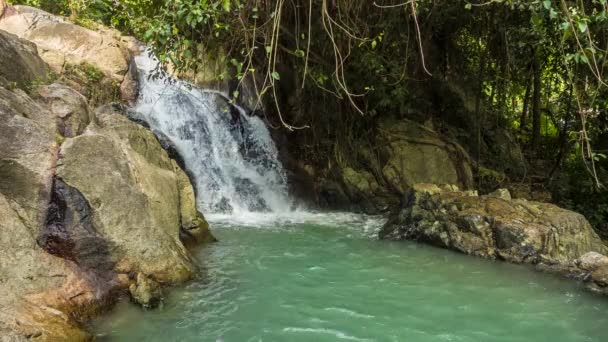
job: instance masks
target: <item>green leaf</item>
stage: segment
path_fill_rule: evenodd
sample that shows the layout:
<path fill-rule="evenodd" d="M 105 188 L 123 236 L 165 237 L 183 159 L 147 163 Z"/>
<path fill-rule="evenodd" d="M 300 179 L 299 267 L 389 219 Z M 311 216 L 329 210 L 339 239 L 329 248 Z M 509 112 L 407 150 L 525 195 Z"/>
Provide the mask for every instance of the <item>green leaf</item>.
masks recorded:
<path fill-rule="evenodd" d="M 556 19 L 558 17 L 558 13 L 553 9 L 550 9 L 550 18 L 552 19 Z"/>
<path fill-rule="evenodd" d="M 372 49 L 375 49 L 377 45 L 377 41 L 375 40 L 373 40 L 371 44 Z"/>
<path fill-rule="evenodd" d="M 579 21 L 581 22 L 578 22 L 578 27 L 581 33 L 587 32 L 586 31 L 588 27 L 587 28 L 587 23 L 583 21 Z"/>
<path fill-rule="evenodd" d="M 472 9 L 472 4 L 470 3 L 466 3 L 465 5 L 465 9 L 470 10 Z"/>
<path fill-rule="evenodd" d="M 272 78 L 276 80 L 280 80 L 280 74 L 277 72 L 275 71 L 271 73 Z"/>
<path fill-rule="evenodd" d="M 222 6 L 224 10 L 224 11 L 229 12 L 231 8 L 231 1 L 229 0 L 223 0 L 222 5 Z"/>
<path fill-rule="evenodd" d="M 547 8 L 547 10 L 551 8 L 551 1 L 549 0 L 545 0 L 544 2 L 543 0 L 543 5 L 546 10 Z"/>

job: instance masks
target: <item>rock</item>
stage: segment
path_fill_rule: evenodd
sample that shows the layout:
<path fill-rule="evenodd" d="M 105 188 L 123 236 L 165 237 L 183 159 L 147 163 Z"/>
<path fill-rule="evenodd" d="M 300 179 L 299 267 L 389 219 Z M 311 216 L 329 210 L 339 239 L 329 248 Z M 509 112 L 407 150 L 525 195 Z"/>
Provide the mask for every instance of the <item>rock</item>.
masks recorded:
<path fill-rule="evenodd" d="M 322 207 L 333 209 L 344 209 L 365 212 L 369 214 L 377 214 L 398 205 L 403 194 L 417 184 L 452 184 L 457 188 L 468 189 L 473 183 L 470 158 L 461 146 L 434 131 L 430 128 L 405 119 L 397 120 L 386 119 L 381 121 L 374 141 L 369 143 L 377 149 L 360 148 L 354 155 L 349 157 L 343 166 L 327 172 L 332 178 L 322 181 L 317 190 L 318 204 Z M 342 189 L 337 189 L 337 185 Z"/>
<path fill-rule="evenodd" d="M 138 79 L 137 68 L 133 60 L 130 64 L 129 69 L 122 82 L 120 88 L 120 93 L 122 101 L 130 106 L 134 106 L 136 103 L 139 96 L 139 84 Z"/>
<path fill-rule="evenodd" d="M 333 210 L 350 210 L 351 206 L 351 202 L 349 198 L 345 193 L 342 186 L 338 183 L 334 181 L 330 180 L 323 180 L 318 184 L 317 189 L 318 197 L 317 201 L 322 208 L 327 208 Z"/>
<path fill-rule="evenodd" d="M 51 192 L 52 178 L 58 145 L 55 139 L 55 126 L 48 111 L 41 107 L 20 90 L 12 92 L 0 87 L 0 193 L 5 195 L 31 232 L 35 235 L 45 216 L 45 209 Z"/>
<path fill-rule="evenodd" d="M 468 188 L 473 184 L 471 168 L 469 162 L 469 158 L 465 151 L 456 143 L 448 141 L 432 130 L 408 120 L 400 120 L 396 122 L 387 121 L 380 124 L 380 130 L 383 138 L 388 146 L 388 160 L 382 168 L 382 174 L 389 184 L 391 188 L 403 193 L 414 184 L 421 183 L 446 184 L 455 184 L 462 188 Z"/>
<path fill-rule="evenodd" d="M 90 125 L 84 134 L 63 143 L 57 174 L 66 184 L 80 191 L 95 213 L 93 224 L 96 230 L 107 242 L 112 260 L 116 262 L 115 270 L 119 273 L 142 273 L 153 276 L 159 282 L 165 284 L 175 284 L 190 278 L 195 269 L 189 253 L 180 240 L 182 221 L 191 231 L 193 226 L 208 234 L 206 222 L 193 213 L 194 201 L 190 197 L 193 189 L 184 190 L 186 176 L 174 161 L 170 159 L 152 133 L 143 127 L 128 120 L 116 106 L 106 106 L 97 110 L 95 115 L 98 125 Z M 190 204 L 184 203 L 183 197 L 191 200 Z M 189 217 L 182 217 L 182 213 L 188 213 Z M 191 194 L 183 194 L 189 190 Z"/>
<path fill-rule="evenodd" d="M 510 200 L 512 199 L 511 195 L 508 189 L 497 189 L 497 190 L 489 194 L 488 196 L 498 198 L 509 201 Z"/>
<path fill-rule="evenodd" d="M 591 280 L 598 286 L 603 288 L 608 287 L 608 265 L 604 265 L 596 270 L 591 274 Z"/>
<path fill-rule="evenodd" d="M 461 191 L 423 192 L 414 190 L 407 192 L 402 210 L 390 220 L 380 233 L 381 238 L 398 240 L 407 239 L 416 240 L 474 255 L 489 258 L 497 258 L 512 262 L 563 264 L 573 263 L 587 253 L 594 251 L 606 253 L 606 247 L 583 216 L 547 203 L 530 202 L 523 200 L 507 200 L 490 196 L 478 196 L 474 193 Z"/>
<path fill-rule="evenodd" d="M 40 87 L 39 94 L 46 103 L 53 116 L 57 118 L 57 123 L 60 134 L 65 137 L 74 137 L 82 134 L 90 122 L 90 117 L 87 100 L 84 96 L 67 86 L 56 83 L 48 86 Z"/>
<path fill-rule="evenodd" d="M 180 212 L 181 215 L 180 240 L 189 248 L 210 242 L 215 242 L 216 240 L 211 233 L 209 229 L 209 225 L 202 214 L 197 210 L 194 189 L 189 179 L 184 171 L 177 165 L 175 169 L 179 194 Z"/>
<path fill-rule="evenodd" d="M 112 31 L 102 29 L 95 31 L 76 25 L 62 18 L 32 7 L 15 5 L 0 20 L 0 30 L 4 30 L 36 44 L 39 52 L 43 59 L 58 73 L 62 73 L 66 63 L 73 64 L 79 64 L 86 62 L 96 66 L 108 76 L 120 83 L 128 69 L 128 62 L 130 58 L 128 49 Z"/>
<path fill-rule="evenodd" d="M 142 273 L 138 273 L 136 278 L 136 282 L 132 283 L 129 288 L 132 300 L 142 306 L 143 308 L 148 309 L 156 307 L 161 303 L 163 297 L 161 288 L 159 284 L 153 280 Z"/>
<path fill-rule="evenodd" d="M 58 147 L 55 123 L 49 111 L 39 105 L 20 90 L 10 91 L 0 87 L 0 280 L 0 330 L 19 339 L 24 336 L 37 336 L 42 340 L 85 340 L 89 335 L 80 329 L 71 316 L 75 311 L 84 319 L 107 303 L 109 294 L 121 286 L 112 274 L 101 281 L 96 272 L 80 269 L 73 259 L 50 254 L 38 245 L 40 234 L 48 218 L 47 207 L 53 192 L 53 174 L 55 169 Z"/>
<path fill-rule="evenodd" d="M 576 261 L 576 265 L 583 270 L 588 271 L 593 271 L 599 268 L 604 266 L 608 266 L 608 256 L 606 256 L 596 252 L 589 252 L 580 257 L 581 258 Z"/>
<path fill-rule="evenodd" d="M 385 210 L 389 205 L 390 200 L 386 195 L 386 190 L 381 187 L 374 176 L 369 172 L 361 170 L 357 171 L 352 168 L 348 167 L 342 170 L 342 181 L 351 203 L 351 208 L 356 210 L 365 212 L 369 214 L 375 214 Z"/>
<path fill-rule="evenodd" d="M 23 89 L 30 89 L 35 83 L 47 81 L 50 71 L 48 66 L 38 55 L 35 45 L 12 34 L 0 30 L 0 86 L 9 87 L 14 85 Z"/>
<path fill-rule="evenodd" d="M 189 231 L 189 244 L 213 240 L 204 217 L 196 210 L 194 191 L 186 175 L 162 148 L 152 133 L 121 115 L 120 107 L 104 107 L 92 118 L 86 100 L 77 92 L 61 83 L 48 86 L 24 88 L 39 96 L 37 102 L 21 89 L 8 90 L 0 85 L 0 340 L 83 341 L 92 339 L 77 320 L 88 320 L 111 304 L 120 292 L 127 290 L 130 284 L 128 274 L 144 274 L 158 282 L 172 284 L 188 279 L 195 270 L 190 255 L 180 240 L 183 231 Z M 28 82 L 38 80 L 37 62 L 43 64 L 30 44 L 31 51 L 21 48 L 29 45 L 18 38 L 0 31 L 0 38 L 7 48 L 0 49 L 0 66 L 8 58 L 14 68 L 21 68 L 19 76 Z M 10 70 L 0 70 L 1 84 L 19 81 L 11 76 Z M 154 294 L 151 282 L 141 281 L 139 286 Z"/>

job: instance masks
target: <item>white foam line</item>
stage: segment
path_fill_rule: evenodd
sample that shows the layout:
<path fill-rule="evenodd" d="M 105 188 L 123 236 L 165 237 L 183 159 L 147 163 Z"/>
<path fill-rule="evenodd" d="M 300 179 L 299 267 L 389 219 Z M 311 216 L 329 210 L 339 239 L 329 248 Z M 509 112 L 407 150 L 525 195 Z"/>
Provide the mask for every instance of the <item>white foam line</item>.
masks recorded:
<path fill-rule="evenodd" d="M 326 311 L 330 311 L 342 313 L 352 317 L 362 318 L 371 319 L 376 317 L 372 315 L 363 314 L 347 309 L 343 308 L 331 307 L 327 308 L 323 309 Z"/>
<path fill-rule="evenodd" d="M 336 330 L 321 328 L 304 328 L 292 327 L 288 327 L 283 329 L 284 332 L 303 333 L 323 334 L 328 335 L 332 335 L 340 339 L 346 340 L 359 341 L 374 341 L 372 340 L 363 338 L 359 338 L 354 336 L 348 335 L 343 332 Z"/>

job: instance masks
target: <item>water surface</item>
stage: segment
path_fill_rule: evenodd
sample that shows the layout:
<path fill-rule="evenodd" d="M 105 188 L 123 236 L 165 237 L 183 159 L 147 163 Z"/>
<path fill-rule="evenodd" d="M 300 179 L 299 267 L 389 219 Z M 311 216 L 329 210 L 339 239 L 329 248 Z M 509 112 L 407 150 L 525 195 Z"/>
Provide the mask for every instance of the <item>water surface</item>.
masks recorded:
<path fill-rule="evenodd" d="M 452 341 L 608 341 L 608 300 L 585 292 L 576 284 L 553 276 L 536 272 L 527 267 L 479 259 L 419 244 L 378 241 L 371 237 L 379 224 L 377 220 L 347 214 L 321 215 L 307 214 L 282 219 L 272 216 L 239 217 L 239 221 L 229 217 L 213 217 L 214 232 L 220 242 L 199 250 L 197 257 L 204 266 L 199 279 L 169 293 L 163 307 L 154 311 L 144 311 L 128 303 L 122 303 L 95 326 L 99 339 L 105 341 Z"/>

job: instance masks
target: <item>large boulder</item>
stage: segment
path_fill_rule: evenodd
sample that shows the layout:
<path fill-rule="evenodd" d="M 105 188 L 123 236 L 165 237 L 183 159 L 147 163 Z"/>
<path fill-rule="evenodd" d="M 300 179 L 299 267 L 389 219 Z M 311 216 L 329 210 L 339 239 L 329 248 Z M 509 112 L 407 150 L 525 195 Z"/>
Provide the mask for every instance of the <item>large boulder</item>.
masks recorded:
<path fill-rule="evenodd" d="M 384 177 L 393 188 L 403 193 L 415 184 L 422 183 L 447 184 L 455 184 L 466 189 L 473 184 L 469 157 L 462 147 L 456 143 L 449 140 L 427 127 L 408 120 L 400 120 L 398 121 L 386 121 L 380 124 L 380 130 L 382 138 L 387 144 L 388 160 L 382 168 L 382 173 Z"/>
<path fill-rule="evenodd" d="M 190 184 L 185 185 L 184 181 L 187 177 L 174 160 L 170 158 L 152 133 L 143 127 L 127 119 L 116 106 L 106 106 L 99 109 L 96 114 L 97 125 L 90 125 L 84 134 L 64 142 L 56 175 L 68 185 L 79 190 L 90 205 L 94 214 L 93 225 L 98 233 L 108 242 L 111 258 L 116 263 L 115 270 L 120 273 L 140 272 L 154 277 L 158 282 L 170 284 L 178 283 L 192 277 L 194 265 L 187 251 L 180 240 L 180 229 L 190 231 L 196 228 L 209 235 L 206 222 L 194 207 L 193 190 Z"/>
<path fill-rule="evenodd" d="M 477 256 L 501 259 L 512 262 L 556 264 L 565 265 L 573 262 L 588 252 L 595 252 L 606 254 L 608 250 L 584 217 L 577 213 L 563 209 L 551 204 L 518 200 L 509 200 L 495 195 L 489 196 L 479 196 L 473 191 L 461 191 L 452 186 L 440 188 L 434 185 L 417 185 L 406 194 L 403 208 L 383 229 L 380 234 L 381 238 L 390 239 L 408 239 L 426 242 L 438 246 Z"/>
<path fill-rule="evenodd" d="M 398 120 L 387 119 L 379 123 L 371 148 L 361 148 L 350 156 L 343 158 L 348 162 L 342 162 L 338 172 L 330 178 L 337 178 L 342 187 L 338 192 L 334 187 L 329 190 L 327 186 L 336 184 L 325 180 L 317 189 L 320 204 L 335 209 L 347 209 L 366 212 L 371 214 L 384 211 L 399 204 L 401 197 L 416 183 L 456 184 L 462 188 L 471 188 L 473 179 L 469 156 L 461 146 L 428 127 L 409 120 L 402 119 Z M 340 193 L 345 195 L 338 197 L 340 200 L 326 198 L 328 194 Z"/>
<path fill-rule="evenodd" d="M 0 86 L 9 87 L 14 85 L 23 89 L 30 88 L 35 82 L 44 82 L 47 78 L 50 72 L 48 65 L 38 56 L 35 45 L 14 35 L 0 29 L 0 49 L 2 57 L 0 60 Z"/>
<path fill-rule="evenodd" d="M 94 65 L 110 77 L 117 81 L 122 81 L 124 76 L 127 71 L 130 58 L 129 53 L 129 47 L 114 31 L 103 29 L 94 31 L 74 24 L 62 18 L 32 7 L 15 5 L 8 7 L 0 20 L 0 30 L 4 30 L 36 44 L 40 55 L 57 73 L 63 73 L 66 64 L 80 64 L 84 62 Z"/>

